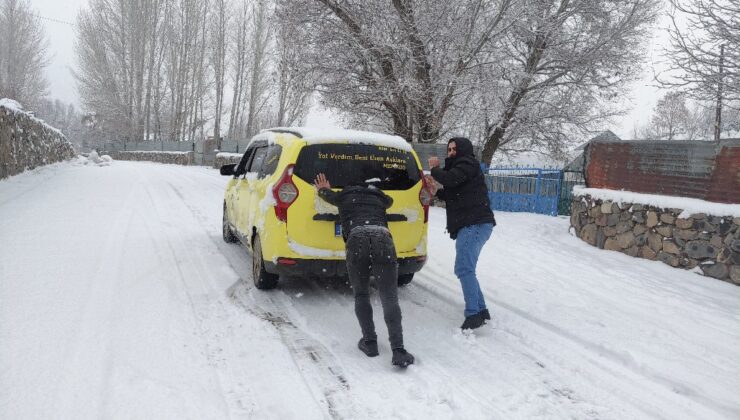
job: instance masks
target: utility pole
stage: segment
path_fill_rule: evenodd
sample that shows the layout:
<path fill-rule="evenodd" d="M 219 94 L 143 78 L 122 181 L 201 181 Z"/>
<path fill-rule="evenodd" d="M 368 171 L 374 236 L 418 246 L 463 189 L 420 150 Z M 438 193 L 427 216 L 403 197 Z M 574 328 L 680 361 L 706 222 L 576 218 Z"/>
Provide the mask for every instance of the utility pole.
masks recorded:
<path fill-rule="evenodd" d="M 722 117 L 722 93 L 723 85 L 724 47 L 724 43 L 720 47 L 719 76 L 718 79 L 716 111 L 714 129 L 714 139 L 717 143 L 720 141 Z"/>

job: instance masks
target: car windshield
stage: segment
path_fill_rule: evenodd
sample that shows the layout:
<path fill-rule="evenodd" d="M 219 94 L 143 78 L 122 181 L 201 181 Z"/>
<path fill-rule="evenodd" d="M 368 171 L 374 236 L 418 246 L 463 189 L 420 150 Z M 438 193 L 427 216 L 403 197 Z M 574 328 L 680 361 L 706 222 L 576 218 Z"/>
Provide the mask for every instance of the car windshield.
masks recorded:
<path fill-rule="evenodd" d="M 308 183 L 312 183 L 318 173 L 325 173 L 333 188 L 341 188 L 348 185 L 358 185 L 371 183 L 384 190 L 407 190 L 420 181 L 420 172 L 415 159 L 411 152 L 389 147 L 363 144 L 331 144 L 308 145 L 302 149 L 296 163 L 295 174 Z"/>

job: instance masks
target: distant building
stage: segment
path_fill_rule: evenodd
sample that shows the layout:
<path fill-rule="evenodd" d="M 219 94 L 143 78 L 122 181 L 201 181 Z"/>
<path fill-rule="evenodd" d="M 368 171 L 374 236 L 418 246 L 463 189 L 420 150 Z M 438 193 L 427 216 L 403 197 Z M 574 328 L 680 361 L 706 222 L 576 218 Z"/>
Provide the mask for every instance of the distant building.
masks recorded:
<path fill-rule="evenodd" d="M 600 133 L 586 142 L 573 149 L 574 153 L 579 153 L 563 168 L 567 171 L 573 171 L 582 172 L 584 169 L 584 152 L 587 145 L 595 141 L 604 142 L 620 142 L 623 140 L 609 130 L 607 130 Z"/>

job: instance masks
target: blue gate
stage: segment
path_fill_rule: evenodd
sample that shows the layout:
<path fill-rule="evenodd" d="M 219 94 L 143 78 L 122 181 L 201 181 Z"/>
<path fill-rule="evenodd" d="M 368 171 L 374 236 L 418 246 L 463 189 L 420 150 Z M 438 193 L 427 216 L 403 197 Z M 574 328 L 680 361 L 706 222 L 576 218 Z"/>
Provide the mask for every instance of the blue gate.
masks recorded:
<path fill-rule="evenodd" d="M 502 167 L 492 167 L 484 170 L 489 197 L 492 209 L 513 212 L 528 212 L 544 214 L 555 216 L 558 214 L 558 206 L 562 176 L 562 171 L 557 169 Z"/>

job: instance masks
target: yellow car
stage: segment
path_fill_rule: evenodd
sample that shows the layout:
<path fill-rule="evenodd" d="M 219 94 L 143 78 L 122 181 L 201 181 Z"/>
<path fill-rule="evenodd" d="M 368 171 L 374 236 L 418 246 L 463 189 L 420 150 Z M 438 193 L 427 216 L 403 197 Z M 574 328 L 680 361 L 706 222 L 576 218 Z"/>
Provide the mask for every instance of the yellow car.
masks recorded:
<path fill-rule="evenodd" d="M 418 157 L 409 144 L 400 137 L 352 130 L 321 130 L 305 128 L 276 128 L 263 131 L 252 139 L 239 163 L 221 166 L 221 174 L 233 177 L 227 184 L 223 207 L 223 237 L 226 242 L 241 242 L 251 250 L 253 280 L 258 289 L 274 289 L 280 276 L 323 277 L 346 277 L 345 250 L 337 208 L 320 199 L 312 185 L 317 173 L 325 173 L 335 191 L 354 182 L 372 183 L 393 198 L 393 205 L 388 211 L 389 228 L 394 239 L 399 265 L 399 285 L 408 284 L 425 263 L 429 206 L 432 200 L 432 194 L 424 179 Z"/>

